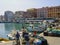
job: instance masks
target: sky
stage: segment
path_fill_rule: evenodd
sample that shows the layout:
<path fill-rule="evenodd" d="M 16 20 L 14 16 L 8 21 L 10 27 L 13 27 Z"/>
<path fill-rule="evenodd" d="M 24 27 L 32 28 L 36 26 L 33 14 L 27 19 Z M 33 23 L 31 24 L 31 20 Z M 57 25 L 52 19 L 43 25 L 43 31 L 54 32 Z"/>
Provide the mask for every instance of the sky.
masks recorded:
<path fill-rule="evenodd" d="M 0 15 L 4 15 L 4 12 L 9 10 L 10 11 L 14 11 L 12 12 L 19 11 L 25 11 L 30 8 L 38 8 L 45 7 L 49 6 L 47 7 L 56 6 L 60 6 L 60 0 L 0 0 Z"/>

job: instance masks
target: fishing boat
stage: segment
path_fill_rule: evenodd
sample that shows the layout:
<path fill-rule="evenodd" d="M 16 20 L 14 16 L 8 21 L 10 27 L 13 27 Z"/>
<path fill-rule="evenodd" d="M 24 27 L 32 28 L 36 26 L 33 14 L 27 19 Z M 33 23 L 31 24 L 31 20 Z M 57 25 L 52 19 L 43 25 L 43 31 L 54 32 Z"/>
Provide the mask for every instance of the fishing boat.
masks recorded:
<path fill-rule="evenodd" d="M 15 39 L 15 35 L 17 31 L 15 30 L 13 30 L 7 35 L 10 40 L 14 40 Z"/>
<path fill-rule="evenodd" d="M 60 37 L 60 29 L 54 29 L 56 28 L 51 29 L 53 28 L 48 28 L 48 30 L 44 31 L 43 35 L 44 33 L 44 36 L 51 36 Z"/>
<path fill-rule="evenodd" d="M 29 33 L 29 43 L 34 45 L 38 44 L 36 45 L 44 45 L 42 44 L 47 45 L 48 45 L 48 43 L 46 39 L 37 35 L 35 37 L 31 36 L 34 34 Z M 22 37 L 22 32 L 20 32 L 20 36 L 21 34 L 20 39 L 20 41 L 23 42 L 21 43 L 25 45 L 26 44 L 26 40 Z M 13 36 L 11 38 L 14 36 L 10 35 Z"/>
<path fill-rule="evenodd" d="M 28 29 L 27 30 L 30 32 L 35 32 L 33 31 L 39 32 L 43 32 L 45 29 L 41 27 L 36 27 L 32 26 L 34 27 L 30 26 L 26 28 Z"/>
<path fill-rule="evenodd" d="M 10 41 L 11 40 L 15 40 L 16 39 L 15 36 L 18 31 L 20 35 L 21 38 L 22 36 L 22 31 L 20 31 L 12 30 L 11 33 L 10 33 L 7 35 Z M 31 33 L 28 34 L 31 35 Z M 22 30 L 23 30 L 23 29 L 22 28 Z"/>

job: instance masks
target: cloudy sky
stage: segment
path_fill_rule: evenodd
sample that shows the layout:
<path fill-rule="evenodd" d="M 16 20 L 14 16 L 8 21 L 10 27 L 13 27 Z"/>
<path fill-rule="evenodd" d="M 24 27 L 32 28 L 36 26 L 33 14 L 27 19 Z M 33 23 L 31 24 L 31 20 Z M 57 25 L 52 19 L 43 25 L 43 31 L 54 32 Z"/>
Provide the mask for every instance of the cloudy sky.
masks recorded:
<path fill-rule="evenodd" d="M 26 9 L 33 8 L 39 8 L 49 6 L 60 6 L 60 0 L 0 0 L 0 15 L 3 15 L 5 13 L 3 12 L 9 10 L 14 12 L 16 11 L 23 10 L 25 11 Z"/>

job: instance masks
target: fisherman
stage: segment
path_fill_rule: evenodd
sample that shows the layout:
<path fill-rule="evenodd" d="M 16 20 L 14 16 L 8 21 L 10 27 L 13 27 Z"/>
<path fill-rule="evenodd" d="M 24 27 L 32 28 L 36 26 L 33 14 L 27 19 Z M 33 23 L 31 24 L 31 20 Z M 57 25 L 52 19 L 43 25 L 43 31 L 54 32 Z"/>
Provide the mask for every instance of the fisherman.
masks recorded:
<path fill-rule="evenodd" d="M 22 36 L 25 40 L 26 41 L 26 45 L 29 45 L 29 34 L 25 28 L 26 27 L 23 27 L 22 32 Z"/>
<path fill-rule="evenodd" d="M 29 36 L 28 32 L 27 32 L 22 33 L 25 34 L 23 36 L 26 42 L 26 45 L 30 45 L 29 40 Z"/>
<path fill-rule="evenodd" d="M 34 31 L 33 33 L 33 37 L 35 37 L 37 33 L 37 31 Z"/>
<path fill-rule="evenodd" d="M 20 35 L 17 31 L 16 36 L 16 42 L 17 44 L 15 45 L 20 45 L 20 39 L 19 41 Z"/>
<path fill-rule="evenodd" d="M 21 32 L 22 30 L 22 37 L 24 37 L 24 36 L 27 31 L 24 26 L 23 28 L 22 26 Z"/>

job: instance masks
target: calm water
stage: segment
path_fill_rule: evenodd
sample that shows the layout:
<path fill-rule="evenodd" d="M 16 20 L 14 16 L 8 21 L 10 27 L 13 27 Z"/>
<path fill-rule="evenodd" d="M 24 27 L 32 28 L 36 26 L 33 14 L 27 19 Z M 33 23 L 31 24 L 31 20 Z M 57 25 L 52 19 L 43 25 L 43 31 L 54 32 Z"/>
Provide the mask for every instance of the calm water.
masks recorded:
<path fill-rule="evenodd" d="M 13 23 L 0 23 L 0 37 L 7 38 L 7 36 L 13 29 L 20 30 L 21 30 L 22 26 L 26 26 L 25 27 L 29 26 L 29 24 L 25 24 Z M 34 24 L 36 26 L 40 24 Z"/>
<path fill-rule="evenodd" d="M 0 23 L 0 37 L 7 38 L 7 36 L 12 30 L 16 29 L 17 30 L 21 30 L 22 26 L 28 27 L 30 25 L 28 24 L 24 24 L 26 23 L 20 24 L 22 23 Z M 35 23 L 34 26 L 36 26 L 41 25 L 39 23 Z M 53 20 L 50 21 L 49 19 L 49 22 L 52 22 Z"/>

